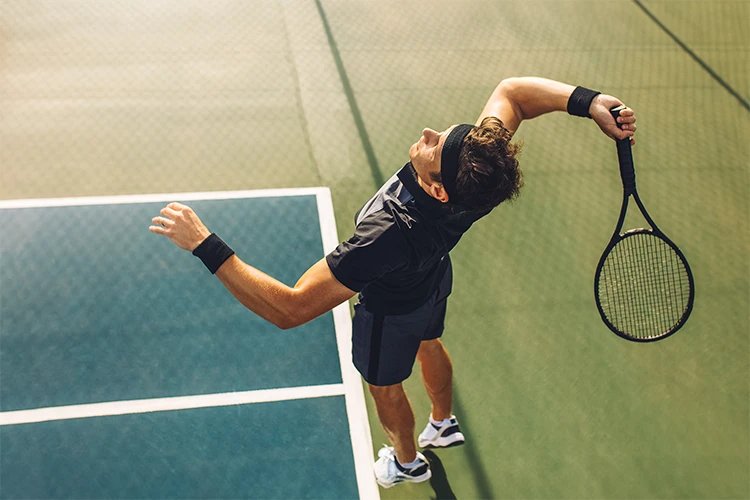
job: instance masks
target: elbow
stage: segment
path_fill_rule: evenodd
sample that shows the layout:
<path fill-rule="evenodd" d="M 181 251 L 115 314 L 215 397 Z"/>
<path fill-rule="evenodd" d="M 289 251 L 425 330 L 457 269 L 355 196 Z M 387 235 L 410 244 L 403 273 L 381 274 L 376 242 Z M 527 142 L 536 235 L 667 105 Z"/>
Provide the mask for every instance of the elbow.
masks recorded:
<path fill-rule="evenodd" d="M 284 313 L 278 315 L 272 319 L 269 320 L 281 330 L 288 330 L 299 326 L 303 323 L 294 314 L 290 313 Z"/>
<path fill-rule="evenodd" d="M 265 319 L 277 327 L 282 330 L 288 330 L 299 326 L 305 322 L 301 319 L 300 302 L 298 295 L 294 289 L 288 289 L 286 293 L 280 294 L 274 298 L 269 305 L 270 306 L 266 313 L 261 315 Z"/>
<path fill-rule="evenodd" d="M 297 318 L 284 316 L 273 323 L 281 330 L 288 330 L 299 326 L 304 323 L 300 321 Z"/>
<path fill-rule="evenodd" d="M 511 77 L 502 80 L 497 87 L 496 90 L 497 97 L 502 101 L 507 102 L 512 108 L 512 110 L 519 123 L 527 118 L 521 105 L 523 98 L 523 89 L 524 79 L 520 77 Z"/>
<path fill-rule="evenodd" d="M 511 77 L 502 80 L 497 87 L 497 92 L 501 95 L 508 97 L 512 96 L 517 87 L 519 81 L 519 77 Z"/>
<path fill-rule="evenodd" d="M 311 321 L 330 309 L 330 308 L 321 309 L 321 304 L 312 303 L 310 299 L 298 289 L 294 289 L 292 294 L 288 297 L 288 301 L 285 301 L 284 306 L 278 309 L 278 314 L 274 324 L 282 330 L 287 330 L 298 327 Z"/>
<path fill-rule="evenodd" d="M 285 331 L 295 327 L 296 325 L 291 322 L 285 321 L 279 321 L 274 323 L 278 328 Z"/>
<path fill-rule="evenodd" d="M 275 323 L 280 329 L 287 330 L 298 327 L 307 323 L 316 318 L 320 314 L 316 314 L 308 310 L 297 309 L 293 312 L 286 314 Z"/>
<path fill-rule="evenodd" d="M 273 322 L 276 326 L 282 330 L 288 330 L 299 326 L 309 321 L 310 317 L 306 319 L 304 310 L 300 308 L 298 302 L 292 302 L 280 312 Z"/>
<path fill-rule="evenodd" d="M 280 317 L 274 324 L 282 330 L 288 330 L 305 324 L 316 318 L 321 313 L 315 313 L 309 310 L 298 309 L 293 312 L 288 313 Z"/>

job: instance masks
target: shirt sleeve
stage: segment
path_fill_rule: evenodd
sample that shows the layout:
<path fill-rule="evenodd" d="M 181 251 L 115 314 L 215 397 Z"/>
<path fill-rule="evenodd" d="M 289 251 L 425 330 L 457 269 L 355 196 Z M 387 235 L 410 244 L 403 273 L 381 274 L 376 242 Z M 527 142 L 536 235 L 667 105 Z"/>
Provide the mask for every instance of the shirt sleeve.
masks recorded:
<path fill-rule="evenodd" d="M 338 281 L 351 290 L 359 292 L 370 283 L 389 273 L 408 265 L 408 249 L 406 241 L 392 215 L 381 211 L 377 215 L 366 217 L 357 227 L 353 236 L 348 240 L 343 242 L 332 252 L 326 256 L 327 264 Z"/>

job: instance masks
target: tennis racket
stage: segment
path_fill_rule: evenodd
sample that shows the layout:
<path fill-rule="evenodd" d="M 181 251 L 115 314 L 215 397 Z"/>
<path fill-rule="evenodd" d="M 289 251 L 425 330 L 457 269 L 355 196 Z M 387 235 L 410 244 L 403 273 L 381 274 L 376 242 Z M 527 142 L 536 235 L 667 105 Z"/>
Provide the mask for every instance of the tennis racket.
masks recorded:
<path fill-rule="evenodd" d="M 630 139 L 617 140 L 617 150 L 624 191 L 622 206 L 616 228 L 598 264 L 595 276 L 594 289 L 597 307 L 605 324 L 617 335 L 630 341 L 647 342 L 663 339 L 673 334 L 685 324 L 692 310 L 694 299 L 694 280 L 688 263 L 682 252 L 656 225 L 647 212 L 637 193 Z M 641 228 L 631 229 L 621 233 L 631 194 L 651 229 Z M 625 106 L 610 109 L 616 120 Z"/>

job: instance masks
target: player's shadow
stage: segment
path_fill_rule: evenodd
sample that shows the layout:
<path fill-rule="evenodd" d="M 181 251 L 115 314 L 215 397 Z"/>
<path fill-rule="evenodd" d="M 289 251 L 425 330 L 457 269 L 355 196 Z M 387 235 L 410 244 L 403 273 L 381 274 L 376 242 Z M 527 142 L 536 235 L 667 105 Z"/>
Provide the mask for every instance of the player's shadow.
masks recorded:
<path fill-rule="evenodd" d="M 439 457 L 432 450 L 424 450 L 423 454 L 427 459 L 429 461 L 432 472 L 430 483 L 436 495 L 435 500 L 457 500 L 454 492 L 453 492 L 449 483 L 445 469 Z"/>

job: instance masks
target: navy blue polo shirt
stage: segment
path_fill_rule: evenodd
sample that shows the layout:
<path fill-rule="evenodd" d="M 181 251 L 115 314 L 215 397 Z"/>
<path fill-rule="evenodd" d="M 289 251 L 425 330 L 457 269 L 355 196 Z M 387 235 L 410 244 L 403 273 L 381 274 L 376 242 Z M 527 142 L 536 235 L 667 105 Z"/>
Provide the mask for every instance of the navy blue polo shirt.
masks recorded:
<path fill-rule="evenodd" d="M 427 194 L 417 182 L 417 174 L 411 163 L 407 163 L 400 171 L 388 180 L 355 216 L 356 231 L 350 239 L 341 243 L 335 250 L 326 256 L 326 260 L 336 279 L 348 288 L 361 294 L 366 309 L 373 313 L 388 314 L 404 314 L 416 310 L 428 300 L 435 291 L 450 262 L 448 254 L 474 222 L 491 211 L 467 212 L 448 203 L 443 203 Z"/>

